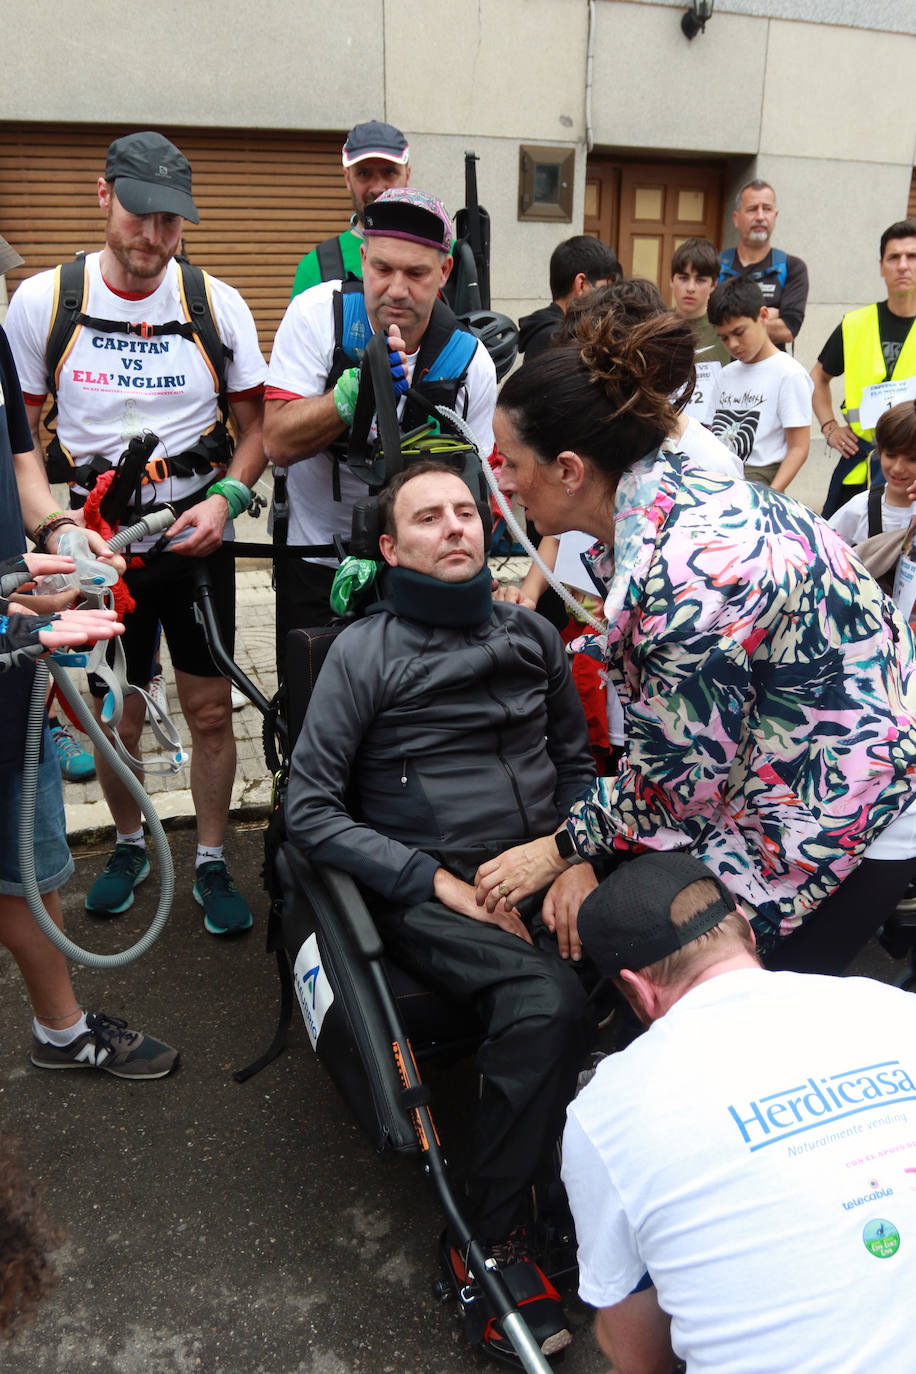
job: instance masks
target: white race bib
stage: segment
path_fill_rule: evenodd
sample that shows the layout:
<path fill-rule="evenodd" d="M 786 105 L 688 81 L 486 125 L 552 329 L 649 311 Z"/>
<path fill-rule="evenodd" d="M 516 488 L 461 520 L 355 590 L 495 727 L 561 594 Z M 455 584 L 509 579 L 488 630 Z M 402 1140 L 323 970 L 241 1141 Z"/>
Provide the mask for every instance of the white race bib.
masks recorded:
<path fill-rule="evenodd" d="M 710 360 L 696 363 L 696 385 L 692 396 L 683 413 L 696 419 L 699 423 L 705 424 L 712 416 L 717 377 L 723 365 L 718 361 Z"/>
<path fill-rule="evenodd" d="M 909 400 L 916 400 L 916 376 L 908 378 L 896 379 L 866 386 L 863 390 L 859 408 L 859 425 L 866 430 L 873 430 L 883 412 L 902 402 Z"/>

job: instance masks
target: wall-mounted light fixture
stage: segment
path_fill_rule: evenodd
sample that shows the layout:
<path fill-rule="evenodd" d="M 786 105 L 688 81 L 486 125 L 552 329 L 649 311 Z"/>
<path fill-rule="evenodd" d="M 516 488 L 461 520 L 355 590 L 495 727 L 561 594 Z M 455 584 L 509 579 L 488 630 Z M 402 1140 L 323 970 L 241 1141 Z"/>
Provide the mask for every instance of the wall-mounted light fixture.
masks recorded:
<path fill-rule="evenodd" d="M 705 24 L 712 16 L 715 0 L 691 0 L 690 8 L 681 17 L 681 28 L 686 37 L 691 41 L 699 32 L 705 32 Z"/>

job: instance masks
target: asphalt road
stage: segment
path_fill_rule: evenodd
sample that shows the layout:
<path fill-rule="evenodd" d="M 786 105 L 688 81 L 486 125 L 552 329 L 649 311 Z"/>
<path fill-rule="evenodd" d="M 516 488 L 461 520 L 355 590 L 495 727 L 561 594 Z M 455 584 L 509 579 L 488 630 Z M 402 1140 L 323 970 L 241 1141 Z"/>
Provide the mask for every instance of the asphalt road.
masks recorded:
<path fill-rule="evenodd" d="M 436 1374 L 459 1374 L 498 1367 L 467 1345 L 456 1307 L 433 1301 L 439 1216 L 435 1198 L 414 1160 L 381 1159 L 365 1142 L 310 1049 L 297 1011 L 289 1050 L 258 1076 L 239 1086 L 231 1074 L 269 1044 L 275 1023 L 277 980 L 274 959 L 264 953 L 265 900 L 259 894 L 261 831 L 242 828 L 232 835 L 229 865 L 257 913 L 253 932 L 229 943 L 206 934 L 191 895 L 192 831 L 171 832 L 179 893 L 167 931 L 146 958 L 121 972 L 76 970 L 75 983 L 84 1006 L 118 1015 L 181 1048 L 182 1068 L 170 1079 L 137 1085 L 100 1073 L 38 1071 L 28 1063 L 30 1015 L 22 984 L 5 951 L 0 951 L 0 1122 L 19 1140 L 48 1207 L 69 1236 L 57 1259 L 60 1280 L 25 1333 L 0 1351 L 3 1374 Z M 130 944 L 149 921 L 155 906 L 154 878 L 141 889 L 135 907 L 117 922 L 100 922 L 83 912 L 83 898 L 101 863 L 100 853 L 77 855 L 77 873 L 64 891 L 68 931 L 78 942 L 103 952 Z M 571 1302 L 577 1337 L 560 1367 L 564 1374 L 597 1374 L 607 1368 L 592 1339 L 587 1311 Z M 445 1140 L 467 1108 L 467 1084 L 453 1073 L 434 1082 Z"/>
<path fill-rule="evenodd" d="M 0 1122 L 19 1139 L 48 1207 L 69 1237 L 56 1259 L 61 1279 L 30 1328 L 0 1353 L 4 1374 L 420 1374 L 462 1374 L 498 1367 L 467 1345 L 455 1305 L 440 1306 L 431 1295 L 440 1220 L 433 1195 L 414 1160 L 381 1160 L 366 1143 L 313 1055 L 296 1012 L 289 1050 L 258 1076 L 239 1086 L 231 1075 L 268 1045 L 275 1024 L 277 979 L 273 957 L 264 954 L 265 899 L 260 897 L 261 831 L 242 827 L 233 832 L 229 863 L 258 915 L 253 933 L 228 943 L 206 935 L 191 895 L 192 831 L 172 831 L 179 893 L 169 927 L 149 955 L 123 972 L 76 971 L 77 988 L 85 1005 L 127 1018 L 181 1048 L 183 1065 L 174 1077 L 147 1085 L 122 1082 L 104 1074 L 38 1071 L 28 1064 L 29 1010 L 20 980 L 6 953 L 0 950 Z M 64 893 L 68 929 L 76 940 L 104 952 L 131 943 L 151 917 L 157 896 L 150 881 L 121 921 L 99 922 L 83 912 L 83 898 L 101 863 L 99 852 L 77 855 L 77 872 Z M 454 1139 L 471 1105 L 469 1075 L 452 1072 L 433 1081 L 443 1139 Z M 565 1374 L 597 1374 L 607 1368 L 591 1337 L 588 1313 L 574 1300 L 568 1305 L 577 1336 L 559 1368 Z M 873 944 L 855 970 L 888 980 L 902 969 Z"/>

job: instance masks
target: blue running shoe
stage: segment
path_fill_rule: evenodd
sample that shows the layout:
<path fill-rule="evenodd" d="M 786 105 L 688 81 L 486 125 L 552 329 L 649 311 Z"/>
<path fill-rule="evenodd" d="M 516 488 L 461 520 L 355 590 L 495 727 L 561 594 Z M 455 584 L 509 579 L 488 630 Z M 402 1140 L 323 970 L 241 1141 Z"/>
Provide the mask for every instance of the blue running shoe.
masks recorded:
<path fill-rule="evenodd" d="M 106 917 L 118 916 L 130 908 L 134 900 L 134 888 L 148 877 L 150 868 L 144 847 L 126 842 L 119 842 L 100 875 L 93 884 L 85 900 L 85 909 L 95 915 Z"/>
<path fill-rule="evenodd" d="M 225 863 L 221 860 L 213 860 L 201 864 L 197 867 L 193 895 L 195 899 L 204 909 L 204 926 L 209 933 L 216 935 L 235 934 L 251 929 L 253 918 L 245 900 L 228 873 Z"/>
<path fill-rule="evenodd" d="M 76 741 L 67 726 L 58 722 L 51 725 L 51 734 L 54 741 L 57 756 L 63 778 L 70 781 L 85 782 L 94 778 L 96 772 L 93 756 Z"/>

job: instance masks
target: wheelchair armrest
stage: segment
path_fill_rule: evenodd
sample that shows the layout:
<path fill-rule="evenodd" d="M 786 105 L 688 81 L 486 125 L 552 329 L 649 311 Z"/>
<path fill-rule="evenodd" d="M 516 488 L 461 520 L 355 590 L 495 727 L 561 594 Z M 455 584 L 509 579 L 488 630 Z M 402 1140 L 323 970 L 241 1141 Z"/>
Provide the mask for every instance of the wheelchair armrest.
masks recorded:
<path fill-rule="evenodd" d="M 358 886 L 350 875 L 328 866 L 315 864 L 315 871 L 334 900 L 341 923 L 345 925 L 363 957 L 368 960 L 379 960 L 383 954 L 382 942 Z"/>

